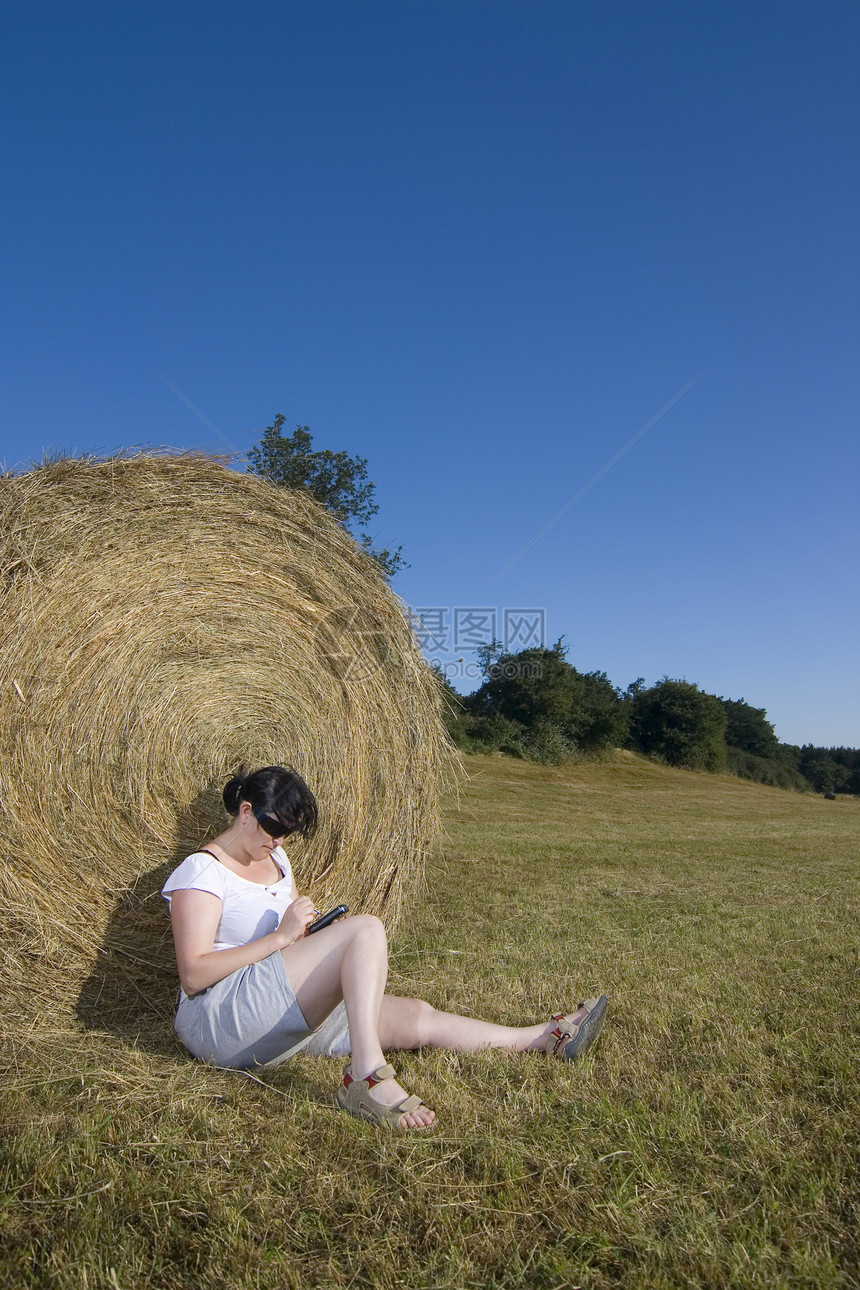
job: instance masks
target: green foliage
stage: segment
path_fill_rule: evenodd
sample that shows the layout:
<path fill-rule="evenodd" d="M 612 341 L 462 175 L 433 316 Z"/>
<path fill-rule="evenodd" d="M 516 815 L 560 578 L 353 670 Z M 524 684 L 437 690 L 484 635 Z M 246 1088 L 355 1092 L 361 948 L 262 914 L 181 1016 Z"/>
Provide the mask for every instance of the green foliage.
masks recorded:
<path fill-rule="evenodd" d="M 521 756 L 531 761 L 548 765 L 558 765 L 569 759 L 577 750 L 577 742 L 567 735 L 562 727 L 554 723 L 538 719 L 531 727 L 523 732 L 518 741 Z"/>
<path fill-rule="evenodd" d="M 809 745 L 802 747 L 799 768 L 801 773 L 809 782 L 815 791 L 819 793 L 849 791 L 849 782 L 852 778 L 851 769 L 837 753 L 850 750 L 825 749 Z"/>
<path fill-rule="evenodd" d="M 298 426 L 290 436 L 283 435 L 284 416 L 277 413 L 272 424 L 267 427 L 259 444 L 249 449 L 248 460 L 252 471 L 279 486 L 306 491 L 330 509 L 345 528 L 351 524 L 366 525 L 379 509 L 374 500 L 375 485 L 367 479 L 367 459 L 360 457 L 350 457 L 345 451 L 313 450 L 309 426 Z M 361 534 L 360 546 L 389 578 L 406 563 L 399 548 L 373 550 L 371 537 Z"/>
<path fill-rule="evenodd" d="M 839 747 L 829 749 L 830 754 L 837 764 L 844 767 L 848 773 L 845 781 L 836 791 L 860 795 L 860 749 Z"/>
<path fill-rule="evenodd" d="M 374 485 L 367 481 L 367 460 L 359 457 L 351 458 L 345 452 L 317 451 L 312 450 L 312 437 L 307 426 L 297 426 L 292 435 L 286 436 L 282 433 L 285 417 L 279 413 L 265 431 L 259 445 L 251 448 L 248 457 L 252 470 L 279 486 L 307 491 L 334 512 L 338 519 L 345 524 L 351 520 L 365 525 L 379 509 L 373 501 Z"/>
<path fill-rule="evenodd" d="M 440 668 L 434 667 L 442 697 L 442 714 L 449 736 L 457 747 L 466 752 L 484 752 L 503 751 L 513 756 L 523 757 L 521 742 L 523 728 L 520 723 L 509 720 L 496 713 L 472 713 L 468 707 L 468 700 L 456 692 Z"/>
<path fill-rule="evenodd" d="M 500 751 L 516 757 L 524 756 L 523 742 L 524 728 L 521 724 L 494 712 L 471 714 L 467 735 L 467 750 L 484 752 L 493 751 Z"/>
<path fill-rule="evenodd" d="M 360 547 L 371 560 L 378 565 L 387 578 L 391 579 L 400 568 L 408 568 L 409 564 L 402 555 L 402 546 L 398 544 L 397 548 L 372 548 L 372 538 L 366 534 L 362 534 L 359 543 Z"/>
<path fill-rule="evenodd" d="M 551 649 L 531 648 L 515 654 L 500 653 L 490 661 L 489 646 L 482 651 L 486 680 L 472 698 L 471 707 L 474 712 L 496 712 L 527 727 L 539 720 L 561 725 L 567 721 L 573 699 L 573 669 L 565 662 L 563 646 L 559 640 Z"/>
<path fill-rule="evenodd" d="M 860 794 L 860 749 L 781 745 L 764 711 L 739 700 L 727 700 L 702 692 L 695 684 L 666 678 L 649 689 L 641 676 L 622 694 L 603 672 L 580 673 L 566 661 L 561 639 L 551 649 L 531 648 L 512 655 L 495 639 L 476 650 L 484 677 L 484 684 L 472 695 L 460 697 L 444 679 L 450 709 L 446 718 L 453 741 L 465 752 L 497 751 L 544 764 L 558 764 L 577 752 L 593 755 L 624 745 L 675 766 L 712 771 L 725 769 L 744 779 L 789 790 Z"/>
<path fill-rule="evenodd" d="M 807 792 L 811 789 L 808 780 L 779 757 L 765 758 L 729 745 L 726 750 L 726 769 L 741 778 L 767 785 L 800 792 Z"/>
<path fill-rule="evenodd" d="M 675 766 L 710 771 L 725 769 L 741 778 L 788 790 L 860 794 L 860 750 L 780 744 L 765 712 L 739 700 L 727 700 L 705 693 L 692 683 L 665 678 L 649 689 L 641 676 L 621 694 L 603 672 L 580 673 L 566 661 L 561 639 L 550 649 L 534 648 L 507 654 L 496 640 L 476 649 L 485 680 L 474 694 L 462 697 L 439 675 L 446 694 L 445 717 L 451 738 L 461 750 L 472 753 L 496 751 L 543 764 L 558 764 L 578 752 L 593 755 L 624 745 Z"/>
<path fill-rule="evenodd" d="M 754 708 L 742 700 L 733 700 L 721 699 L 727 720 L 725 739 L 727 745 L 760 758 L 773 758 L 779 755 L 779 743 L 772 725 L 768 720 L 765 709 Z"/>
<path fill-rule="evenodd" d="M 778 758 L 783 764 L 794 770 L 799 770 L 801 754 L 802 751 L 800 746 L 785 744 L 779 744 Z"/>
<path fill-rule="evenodd" d="M 589 673 L 576 673 L 577 689 L 570 733 L 583 751 L 594 752 L 622 746 L 626 740 L 629 723 L 628 709 L 619 692 L 611 683 L 606 673 L 596 671 Z"/>
<path fill-rule="evenodd" d="M 518 743 L 521 755 L 529 759 L 552 764 L 560 762 L 577 750 L 592 754 L 621 744 L 626 736 L 627 710 L 621 696 L 603 672 L 582 674 L 566 661 L 564 647 L 560 639 L 552 648 L 530 648 L 517 653 L 504 653 L 499 643 L 495 641 L 477 650 L 485 678 L 484 684 L 464 702 L 476 720 L 500 717 L 520 728 Z M 475 723 L 471 733 L 475 738 L 480 727 Z"/>
<path fill-rule="evenodd" d="M 727 722 L 726 714 L 721 700 L 700 690 L 695 684 L 666 677 L 654 686 L 638 692 L 630 701 L 630 739 L 633 747 L 647 755 L 654 756 L 672 766 L 714 771 L 723 767 L 725 752 L 724 738 Z"/>

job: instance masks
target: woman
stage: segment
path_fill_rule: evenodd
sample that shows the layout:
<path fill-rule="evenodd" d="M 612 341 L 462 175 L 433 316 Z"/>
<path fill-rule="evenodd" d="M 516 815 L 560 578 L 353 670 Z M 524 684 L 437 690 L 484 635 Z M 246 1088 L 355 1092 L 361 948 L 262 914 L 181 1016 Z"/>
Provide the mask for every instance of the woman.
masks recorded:
<path fill-rule="evenodd" d="M 424 1001 L 386 995 L 387 947 L 384 925 L 374 916 L 358 915 L 336 922 L 308 937 L 304 933 L 317 914 L 310 899 L 299 894 L 282 842 L 293 832 L 310 838 L 317 825 L 317 802 L 304 780 L 291 768 L 273 766 L 232 777 L 223 790 L 224 805 L 234 821 L 207 847 L 189 856 L 170 876 L 162 891 L 170 906 L 181 991 L 175 1027 L 190 1053 L 203 1060 L 239 1068 L 281 1062 L 301 1049 L 322 1055 L 352 1055 L 336 1100 L 345 1111 L 376 1124 L 389 1123 L 403 1129 L 428 1128 L 436 1116 L 419 1098 L 407 1096 L 384 1058 L 383 1049 L 415 1049 L 425 1045 L 462 1051 L 496 1047 L 519 1051 L 538 1048 L 568 1060 L 582 1053 L 599 1036 L 606 1014 L 606 997 L 586 1000 L 573 1015 L 529 1027 L 508 1027 L 438 1011 Z"/>

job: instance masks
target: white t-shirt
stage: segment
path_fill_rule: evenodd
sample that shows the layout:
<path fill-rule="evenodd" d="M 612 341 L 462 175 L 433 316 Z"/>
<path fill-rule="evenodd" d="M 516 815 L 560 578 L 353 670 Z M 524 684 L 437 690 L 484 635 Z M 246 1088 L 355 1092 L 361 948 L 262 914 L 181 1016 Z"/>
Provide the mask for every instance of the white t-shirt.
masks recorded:
<path fill-rule="evenodd" d="M 222 901 L 222 912 L 212 949 L 217 950 L 242 946 L 276 930 L 286 909 L 292 902 L 292 868 L 281 846 L 272 851 L 272 858 L 283 874 L 282 880 L 267 886 L 242 878 L 209 853 L 199 852 L 190 855 L 173 871 L 162 889 L 162 894 L 169 904 L 173 891 L 193 889 L 209 892 Z"/>

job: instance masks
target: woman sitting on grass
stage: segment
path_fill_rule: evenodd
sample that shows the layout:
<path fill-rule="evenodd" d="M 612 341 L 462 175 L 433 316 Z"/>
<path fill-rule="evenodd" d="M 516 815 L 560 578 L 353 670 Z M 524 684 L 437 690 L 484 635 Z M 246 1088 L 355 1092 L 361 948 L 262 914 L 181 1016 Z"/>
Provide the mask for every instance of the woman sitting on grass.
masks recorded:
<path fill-rule="evenodd" d="M 306 930 L 317 914 L 310 899 L 299 894 L 281 841 L 294 832 L 308 839 L 317 827 L 317 805 L 311 790 L 295 771 L 276 765 L 233 777 L 223 789 L 224 804 L 234 822 L 208 846 L 190 856 L 172 872 L 162 891 L 169 903 L 182 992 L 174 1026 L 188 1050 L 198 1059 L 233 1068 L 275 1064 L 301 1050 L 320 1055 L 352 1055 L 336 1098 L 344 1111 L 375 1124 L 388 1122 L 403 1129 L 427 1128 L 436 1116 L 419 1098 L 405 1095 L 382 1051 L 431 1046 L 467 1052 L 495 1046 L 519 1052 L 538 1048 L 567 1061 L 581 1054 L 598 1037 L 605 1019 L 606 997 L 588 999 L 570 1016 L 559 1015 L 531 1027 L 509 1027 L 442 1012 L 421 1000 L 386 995 L 387 945 L 383 923 L 371 915 L 352 916 L 306 936 Z"/>

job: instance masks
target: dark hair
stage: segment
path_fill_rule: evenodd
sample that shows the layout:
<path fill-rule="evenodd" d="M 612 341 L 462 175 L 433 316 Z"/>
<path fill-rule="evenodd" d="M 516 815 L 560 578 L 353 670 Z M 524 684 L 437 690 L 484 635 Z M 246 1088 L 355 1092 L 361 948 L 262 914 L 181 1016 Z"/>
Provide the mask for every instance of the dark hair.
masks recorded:
<path fill-rule="evenodd" d="M 305 838 L 312 836 L 317 826 L 317 805 L 314 795 L 302 777 L 293 768 L 281 766 L 268 766 L 248 774 L 243 770 L 233 776 L 223 789 L 224 805 L 230 815 L 237 816 L 242 802 L 246 801 L 282 822 L 288 831 L 297 831 Z"/>

